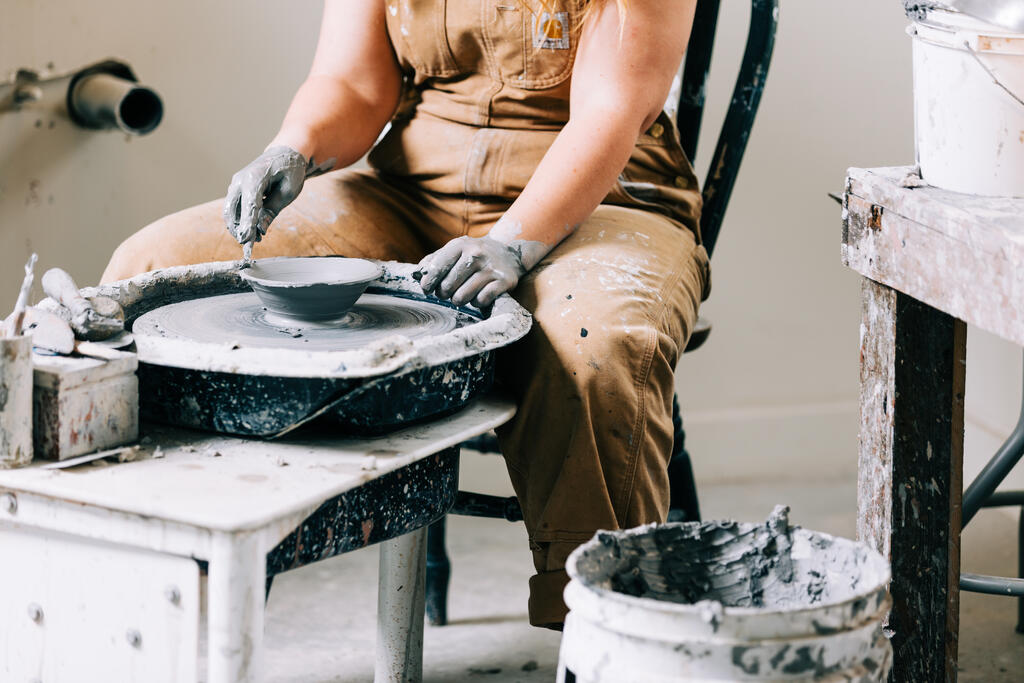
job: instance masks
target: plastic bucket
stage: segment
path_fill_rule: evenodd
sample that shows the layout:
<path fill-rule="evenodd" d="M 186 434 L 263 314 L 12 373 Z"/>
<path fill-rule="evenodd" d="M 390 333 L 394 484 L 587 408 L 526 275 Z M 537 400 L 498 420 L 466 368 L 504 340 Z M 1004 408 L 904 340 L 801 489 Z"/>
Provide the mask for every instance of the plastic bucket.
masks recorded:
<path fill-rule="evenodd" d="M 887 587 L 890 575 L 888 561 L 863 544 L 789 526 L 785 508 L 778 508 L 765 524 L 746 524 L 729 521 L 651 525 L 621 532 L 601 532 L 571 555 L 567 566 L 571 580 L 564 593 L 569 609 L 560 650 L 559 683 L 566 681 L 566 670 L 572 671 L 578 683 L 663 683 L 682 681 L 885 681 L 891 666 L 892 648 L 881 627 L 890 605 Z"/>
<path fill-rule="evenodd" d="M 930 185 L 958 192 L 990 196 L 1024 196 L 1024 104 L 1017 99 L 1024 99 L 1024 36 L 953 11 L 934 9 L 908 28 L 913 44 L 915 122 L 917 158 L 923 179 Z"/>

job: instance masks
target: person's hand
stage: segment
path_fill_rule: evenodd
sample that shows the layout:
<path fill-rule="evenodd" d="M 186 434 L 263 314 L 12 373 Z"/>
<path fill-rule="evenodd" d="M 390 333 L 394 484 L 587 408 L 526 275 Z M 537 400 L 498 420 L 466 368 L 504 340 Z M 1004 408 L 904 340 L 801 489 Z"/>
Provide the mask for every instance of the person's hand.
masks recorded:
<path fill-rule="evenodd" d="M 526 271 L 518 248 L 488 237 L 475 238 L 464 236 L 450 241 L 440 249 L 421 260 L 419 264 L 420 282 L 424 292 L 442 299 L 450 299 L 456 306 L 471 303 L 481 309 L 489 307 L 499 295 L 515 288 Z"/>
<path fill-rule="evenodd" d="M 228 191 L 223 213 L 227 229 L 241 245 L 260 240 L 275 217 L 299 195 L 308 172 L 310 164 L 302 154 L 286 146 L 275 146 L 267 149 L 256 159 L 234 175 Z"/>

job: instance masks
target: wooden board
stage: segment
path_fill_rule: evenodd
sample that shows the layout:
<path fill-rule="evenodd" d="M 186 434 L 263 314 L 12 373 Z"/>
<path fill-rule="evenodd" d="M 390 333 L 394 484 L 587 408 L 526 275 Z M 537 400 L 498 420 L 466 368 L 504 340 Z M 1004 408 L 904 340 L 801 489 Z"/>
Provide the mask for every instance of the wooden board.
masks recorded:
<path fill-rule="evenodd" d="M 893 631 L 894 681 L 956 681 L 958 620 L 966 328 L 963 322 L 885 286 L 866 280 L 863 285 L 863 321 L 861 339 L 861 418 L 858 492 L 858 537 L 891 559 L 893 608 L 887 625 Z"/>
<path fill-rule="evenodd" d="M 953 316 L 1024 346 L 1024 199 L 983 198 L 928 187 L 904 188 L 899 182 L 911 169 L 902 168 L 850 169 L 844 201 L 842 258 L 845 264 L 867 278 L 886 285 Z"/>

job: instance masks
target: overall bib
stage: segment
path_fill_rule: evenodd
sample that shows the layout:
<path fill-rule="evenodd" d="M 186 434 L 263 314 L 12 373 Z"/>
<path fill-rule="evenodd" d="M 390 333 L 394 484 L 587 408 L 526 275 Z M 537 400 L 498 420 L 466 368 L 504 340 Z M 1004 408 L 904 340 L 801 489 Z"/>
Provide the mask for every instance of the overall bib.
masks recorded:
<path fill-rule="evenodd" d="M 518 415 L 498 432 L 502 451 L 523 510 L 537 573 L 530 581 L 529 618 L 534 625 L 556 625 L 564 620 L 565 561 L 570 552 L 600 529 L 616 529 L 665 520 L 669 498 L 667 467 L 673 437 L 672 408 L 674 369 L 710 287 L 708 262 L 698 234 L 700 195 L 695 176 L 676 139 L 674 127 L 664 114 L 639 139 L 620 180 L 589 219 L 524 277 L 512 295 L 535 316 L 531 334 L 498 356 L 498 379 L 518 400 Z M 583 0 L 559 0 L 551 11 L 524 12 L 517 0 L 385 0 L 388 31 L 406 80 L 402 103 L 389 131 L 370 154 L 370 171 L 341 170 L 308 180 L 300 196 L 279 215 L 256 250 L 256 257 L 340 255 L 415 262 L 456 236 L 484 236 L 519 194 L 569 116 L 569 94 Z M 241 249 L 224 228 L 219 199 L 166 217 L 130 237 L 115 252 L 102 279 L 106 282 L 167 266 L 241 258 Z"/>

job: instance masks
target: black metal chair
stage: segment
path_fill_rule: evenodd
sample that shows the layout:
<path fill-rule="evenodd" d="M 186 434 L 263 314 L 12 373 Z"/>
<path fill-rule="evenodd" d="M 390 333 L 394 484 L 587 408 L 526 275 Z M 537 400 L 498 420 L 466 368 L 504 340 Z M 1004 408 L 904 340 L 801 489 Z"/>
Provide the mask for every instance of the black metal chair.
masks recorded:
<path fill-rule="evenodd" d="M 1012 506 L 1020 507 L 1020 516 L 1018 524 L 1018 576 L 1023 578 L 1009 578 L 969 573 L 961 573 L 960 588 L 964 591 L 1018 597 L 1018 622 L 1016 628 L 1017 633 L 1024 633 L 1024 491 L 995 491 L 1024 456 L 1024 395 L 1022 395 L 1021 412 L 1013 431 L 991 459 L 964 492 L 962 503 L 962 531 L 982 508 Z"/>
<path fill-rule="evenodd" d="M 751 0 L 751 17 L 744 55 L 731 100 L 704 183 L 701 229 L 705 246 L 709 254 L 713 252 L 762 94 L 773 49 L 778 17 L 778 0 Z M 677 126 L 683 149 L 689 159 L 694 160 L 705 101 L 705 95 L 720 4 L 720 0 L 700 0 L 683 67 Z M 673 400 L 674 443 L 669 466 L 671 521 L 696 521 L 701 519 L 690 457 L 685 447 L 685 435 L 677 399 Z M 446 523 L 444 516 L 429 527 L 427 555 L 426 612 L 431 625 L 447 624 L 447 598 L 451 567 L 445 545 Z M 505 519 L 514 522 L 522 520 L 522 512 L 517 499 L 460 491 L 449 514 Z M 710 335 L 711 327 L 709 322 L 700 318 L 684 352 L 690 352 L 700 347 Z M 485 452 L 498 452 L 497 439 L 491 434 L 466 443 L 462 447 Z"/>

